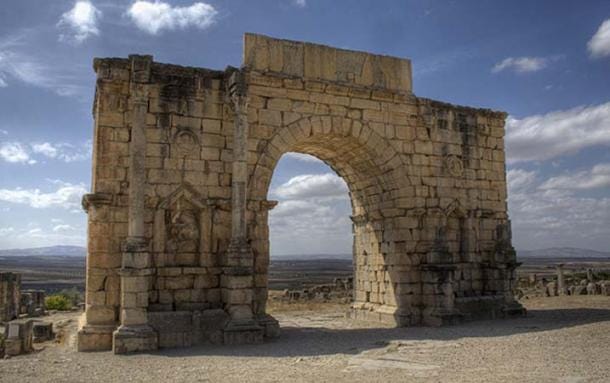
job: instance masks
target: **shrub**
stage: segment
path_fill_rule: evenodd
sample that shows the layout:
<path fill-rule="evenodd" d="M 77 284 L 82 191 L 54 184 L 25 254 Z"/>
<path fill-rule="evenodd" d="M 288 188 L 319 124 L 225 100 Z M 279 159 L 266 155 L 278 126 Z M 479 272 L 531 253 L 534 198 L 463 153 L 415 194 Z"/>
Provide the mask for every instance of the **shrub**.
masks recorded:
<path fill-rule="evenodd" d="M 64 311 L 72 309 L 72 303 L 69 298 L 64 295 L 60 294 L 52 295 L 45 298 L 45 304 L 47 309 L 52 310 L 57 310 Z"/>
<path fill-rule="evenodd" d="M 71 306 L 75 306 L 79 304 L 78 303 L 82 301 L 82 295 L 76 288 L 73 288 L 69 289 L 64 289 L 58 292 L 57 295 L 59 295 L 63 296 L 69 300 Z"/>

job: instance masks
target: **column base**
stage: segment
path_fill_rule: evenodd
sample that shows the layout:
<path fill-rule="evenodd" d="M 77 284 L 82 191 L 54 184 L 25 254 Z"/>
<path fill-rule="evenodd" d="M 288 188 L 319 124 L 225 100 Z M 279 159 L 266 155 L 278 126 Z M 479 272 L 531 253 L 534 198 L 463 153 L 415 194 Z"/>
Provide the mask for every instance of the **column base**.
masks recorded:
<path fill-rule="evenodd" d="M 94 351 L 108 351 L 112 350 L 113 338 L 113 333 L 117 327 L 113 325 L 85 325 L 80 328 L 77 334 L 77 351 L 81 352 Z"/>
<path fill-rule="evenodd" d="M 257 318 L 257 324 L 263 328 L 263 336 L 266 338 L 275 338 L 279 337 L 280 333 L 280 329 L 279 322 L 272 316 L 268 314 L 264 314 L 266 315 Z"/>
<path fill-rule="evenodd" d="M 439 308 L 435 308 L 427 312 L 424 309 L 423 321 L 422 319 L 423 325 L 437 327 L 451 325 L 456 325 L 464 322 L 470 319 L 470 317 L 456 310 Z"/>
<path fill-rule="evenodd" d="M 121 354 L 146 351 L 158 350 L 158 334 L 149 325 L 135 325 L 133 326 L 120 326 L 112 335 L 113 341 L 113 345 L 112 349 L 115 354 Z"/>
<path fill-rule="evenodd" d="M 223 330 L 224 345 L 251 344 L 263 343 L 264 328 L 258 325 L 257 322 L 251 319 L 244 320 L 232 320 L 227 324 Z"/>
<path fill-rule="evenodd" d="M 364 303 L 354 303 L 350 309 L 346 314 L 347 318 L 358 321 L 378 323 L 384 326 L 397 327 L 404 327 L 419 324 L 419 316 L 412 313 L 408 313 L 400 312 L 396 307 L 383 305 L 375 305 Z"/>

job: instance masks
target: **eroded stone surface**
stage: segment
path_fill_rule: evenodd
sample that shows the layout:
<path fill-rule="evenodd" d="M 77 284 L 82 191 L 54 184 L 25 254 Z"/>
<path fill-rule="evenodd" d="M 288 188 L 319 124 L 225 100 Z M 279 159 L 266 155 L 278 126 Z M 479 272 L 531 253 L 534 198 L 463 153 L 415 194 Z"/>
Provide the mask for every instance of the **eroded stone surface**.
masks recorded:
<path fill-rule="evenodd" d="M 86 312 L 79 342 L 81 349 L 106 349 L 114 328 L 114 349 L 120 352 L 164 345 L 187 345 L 217 337 L 204 333 L 185 341 L 183 332 L 161 330 L 151 318 L 185 311 L 193 324 L 194 316 L 221 309 L 228 316 L 221 339 L 227 342 L 259 342 L 264 334 L 277 334 L 275 321 L 266 314 L 269 243 L 268 212 L 276 203 L 266 199 L 273 169 L 284 152 L 300 152 L 314 155 L 329 164 L 348 184 L 353 209 L 354 257 L 355 262 L 353 317 L 402 326 L 419 324 L 440 325 L 478 317 L 493 318 L 521 311 L 513 296 L 516 262 L 507 214 L 504 139 L 505 113 L 451 105 L 413 96 L 409 60 L 246 34 L 243 67 L 217 71 L 156 63 L 150 56 L 132 56 L 128 59 L 95 59 L 97 82 L 94 110 L 95 119 L 92 192 L 82 202 L 89 215 Z M 147 334 L 138 344 L 137 334 Z"/>
<path fill-rule="evenodd" d="M 18 317 L 20 313 L 21 293 L 20 295 L 21 283 L 21 278 L 20 274 L 5 272 L 0 273 L 0 322 L 7 322 Z"/>

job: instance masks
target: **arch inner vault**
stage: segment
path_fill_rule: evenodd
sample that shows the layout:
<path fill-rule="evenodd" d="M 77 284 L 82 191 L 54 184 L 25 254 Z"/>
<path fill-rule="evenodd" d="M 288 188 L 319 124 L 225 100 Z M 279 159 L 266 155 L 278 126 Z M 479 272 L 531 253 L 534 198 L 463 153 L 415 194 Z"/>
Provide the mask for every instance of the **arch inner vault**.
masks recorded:
<path fill-rule="evenodd" d="M 352 204 L 354 241 L 354 296 L 350 317 L 396 325 L 440 325 L 463 320 L 521 314 L 524 310 L 513 298 L 516 262 L 506 204 L 506 180 L 503 142 L 505 113 L 451 105 L 414 96 L 411 87 L 411 65 L 409 60 L 246 34 L 243 67 L 218 71 L 155 63 L 151 56 L 132 55 L 127 59 L 96 59 L 93 66 L 97 75 L 92 191 L 82 199 L 89 216 L 86 309 L 78 338 L 79 350 L 112 350 L 119 353 L 210 343 L 255 343 L 280 334 L 277 321 L 266 313 L 269 255 L 268 213 L 277 202 L 266 200 L 272 173 L 280 157 L 287 152 L 309 153 L 328 163 L 347 183 Z"/>

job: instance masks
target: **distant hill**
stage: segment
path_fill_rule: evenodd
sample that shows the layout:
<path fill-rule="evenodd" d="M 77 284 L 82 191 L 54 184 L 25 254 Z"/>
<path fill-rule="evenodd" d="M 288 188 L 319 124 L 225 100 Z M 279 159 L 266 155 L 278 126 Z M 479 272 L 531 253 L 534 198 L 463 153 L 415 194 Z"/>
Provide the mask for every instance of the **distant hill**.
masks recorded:
<path fill-rule="evenodd" d="M 605 252 L 587 249 L 567 247 L 559 247 L 557 248 L 549 248 L 534 250 L 518 250 L 516 255 L 520 258 L 610 258 L 610 252 Z"/>
<path fill-rule="evenodd" d="M 518 250 L 516 255 L 520 258 L 610 258 L 610 251 L 606 252 L 587 249 L 566 247 L 558 247 L 533 250 Z M 86 248 L 79 246 L 51 246 L 47 247 L 16 249 L 12 249 L 0 250 L 0 257 L 15 256 L 51 256 L 86 257 Z M 303 261 L 326 260 L 352 260 L 352 254 L 344 253 L 342 254 L 280 254 L 271 256 L 271 260 L 298 260 Z"/>
<path fill-rule="evenodd" d="M 271 260 L 278 260 L 276 261 L 285 260 L 297 260 L 302 261 L 325 260 L 352 260 L 353 257 L 351 253 L 347 254 L 295 254 L 297 255 L 289 254 L 278 254 L 280 255 L 273 254 L 270 256 Z"/>
<path fill-rule="evenodd" d="M 28 248 L 20 249 L 12 249 L 0 250 L 0 257 L 19 256 L 58 256 L 81 257 L 86 257 L 86 248 L 81 246 L 51 246 L 49 247 Z"/>

